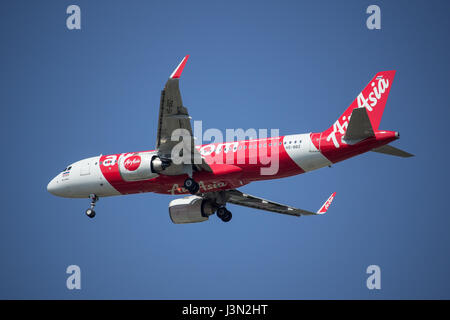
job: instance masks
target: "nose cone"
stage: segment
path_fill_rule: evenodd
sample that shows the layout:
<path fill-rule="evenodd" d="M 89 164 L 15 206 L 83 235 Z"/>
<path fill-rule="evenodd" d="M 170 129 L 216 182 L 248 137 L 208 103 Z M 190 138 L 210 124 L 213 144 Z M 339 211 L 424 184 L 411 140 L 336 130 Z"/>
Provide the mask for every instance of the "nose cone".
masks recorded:
<path fill-rule="evenodd" d="M 57 178 L 58 177 L 55 177 L 48 183 L 47 187 L 47 191 L 52 194 L 56 196 L 62 196 L 61 189 L 62 189 L 59 184 Z"/>

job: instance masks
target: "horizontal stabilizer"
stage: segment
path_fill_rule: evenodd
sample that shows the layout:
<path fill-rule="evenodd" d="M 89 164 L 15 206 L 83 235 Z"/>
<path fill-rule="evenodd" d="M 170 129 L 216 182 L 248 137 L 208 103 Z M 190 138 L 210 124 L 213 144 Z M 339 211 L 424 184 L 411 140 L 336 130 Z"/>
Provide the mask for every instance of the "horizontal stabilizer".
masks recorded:
<path fill-rule="evenodd" d="M 360 141 L 367 138 L 375 136 L 366 108 L 357 108 L 353 109 L 346 133 L 344 139 L 348 141 Z"/>
<path fill-rule="evenodd" d="M 371 151 L 395 156 L 407 158 L 408 157 L 413 157 L 414 155 L 402 150 L 389 145 L 383 145 L 383 146 L 376 148 L 372 149 Z"/>

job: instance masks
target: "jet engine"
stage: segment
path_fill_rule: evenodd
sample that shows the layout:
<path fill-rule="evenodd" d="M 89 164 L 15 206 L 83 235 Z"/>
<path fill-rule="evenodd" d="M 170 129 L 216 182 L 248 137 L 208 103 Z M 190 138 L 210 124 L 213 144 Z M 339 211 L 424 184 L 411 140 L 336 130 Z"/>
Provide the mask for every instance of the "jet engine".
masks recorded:
<path fill-rule="evenodd" d="M 165 159 L 161 160 L 154 152 L 140 152 L 123 157 L 119 159 L 119 171 L 122 177 L 126 181 L 135 181 L 146 180 L 157 177 L 159 173 L 171 164 Z"/>
<path fill-rule="evenodd" d="M 178 224 L 191 223 L 202 222 L 208 220 L 209 215 L 212 215 L 218 208 L 210 201 L 194 195 L 195 196 L 189 196 L 184 198 L 176 199 L 170 202 L 169 207 L 169 214 L 171 219 L 173 223 Z"/>
<path fill-rule="evenodd" d="M 159 173 L 169 167 L 171 163 L 169 159 L 164 159 L 157 156 L 153 156 L 151 162 L 151 168 L 152 172 Z"/>

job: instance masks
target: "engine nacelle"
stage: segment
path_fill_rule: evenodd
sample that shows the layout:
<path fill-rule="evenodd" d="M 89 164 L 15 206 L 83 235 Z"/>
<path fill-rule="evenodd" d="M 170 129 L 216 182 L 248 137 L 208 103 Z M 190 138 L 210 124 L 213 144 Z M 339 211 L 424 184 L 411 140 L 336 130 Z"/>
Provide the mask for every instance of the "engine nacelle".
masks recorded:
<path fill-rule="evenodd" d="M 210 201 L 198 196 L 193 195 L 184 198 L 176 199 L 170 202 L 169 207 L 169 214 L 171 219 L 173 223 L 178 224 L 191 223 L 202 222 L 208 220 L 209 215 L 213 214 L 217 209 Z"/>
<path fill-rule="evenodd" d="M 151 168 L 153 172 L 158 173 L 162 172 L 163 171 L 168 167 L 169 167 L 171 163 L 170 160 L 165 159 L 161 159 L 161 158 L 157 156 L 153 156 L 152 160 L 151 161 Z"/>
<path fill-rule="evenodd" d="M 158 173 L 152 170 L 152 162 L 154 158 L 154 153 L 150 152 L 141 152 L 120 158 L 118 166 L 120 174 L 125 181 L 133 181 L 146 180 L 157 177 Z"/>

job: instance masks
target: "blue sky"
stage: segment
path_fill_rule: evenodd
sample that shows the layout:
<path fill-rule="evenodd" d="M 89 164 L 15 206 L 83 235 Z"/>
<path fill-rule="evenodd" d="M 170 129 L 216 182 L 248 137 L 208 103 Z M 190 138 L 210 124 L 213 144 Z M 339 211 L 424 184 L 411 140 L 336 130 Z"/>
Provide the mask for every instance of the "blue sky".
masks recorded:
<path fill-rule="evenodd" d="M 0 257 L 0 298 L 242 299 L 378 298 L 449 298 L 449 217 L 446 206 L 448 171 L 448 57 L 449 3 L 444 1 L 377 1 L 382 13 L 381 30 L 367 30 L 365 9 L 373 2 L 361 1 L 192 1 L 3 1 L 0 22 L 1 57 L 0 96 L 2 112 L 0 119 L 3 170 Z M 203 120 L 203 128 L 279 128 L 281 135 L 326 130 L 379 70 L 397 70 L 380 128 L 400 131 L 401 139 L 392 144 L 417 155 L 409 160 L 371 153 L 307 174 L 279 180 L 254 183 L 242 188 L 245 192 L 313 211 L 334 191 L 338 192 L 328 215 L 298 219 L 230 205 L 234 219 L 226 225 L 214 216 L 205 224 L 173 225 L 166 209 L 172 196 L 148 194 L 100 199 L 97 205 L 97 218 L 90 220 L 83 214 L 90 201 L 57 198 L 45 192 L 48 181 L 69 163 L 91 156 L 150 149 L 155 146 L 160 89 L 183 55 L 191 54 L 180 83 L 183 100 L 194 120 Z M 72 3 L 81 6 L 82 30 L 70 31 L 66 28 L 66 7 Z M 66 290 L 66 266 L 73 264 L 81 266 L 82 290 Z M 381 266 L 381 291 L 366 289 L 366 267 L 373 264 Z"/>

